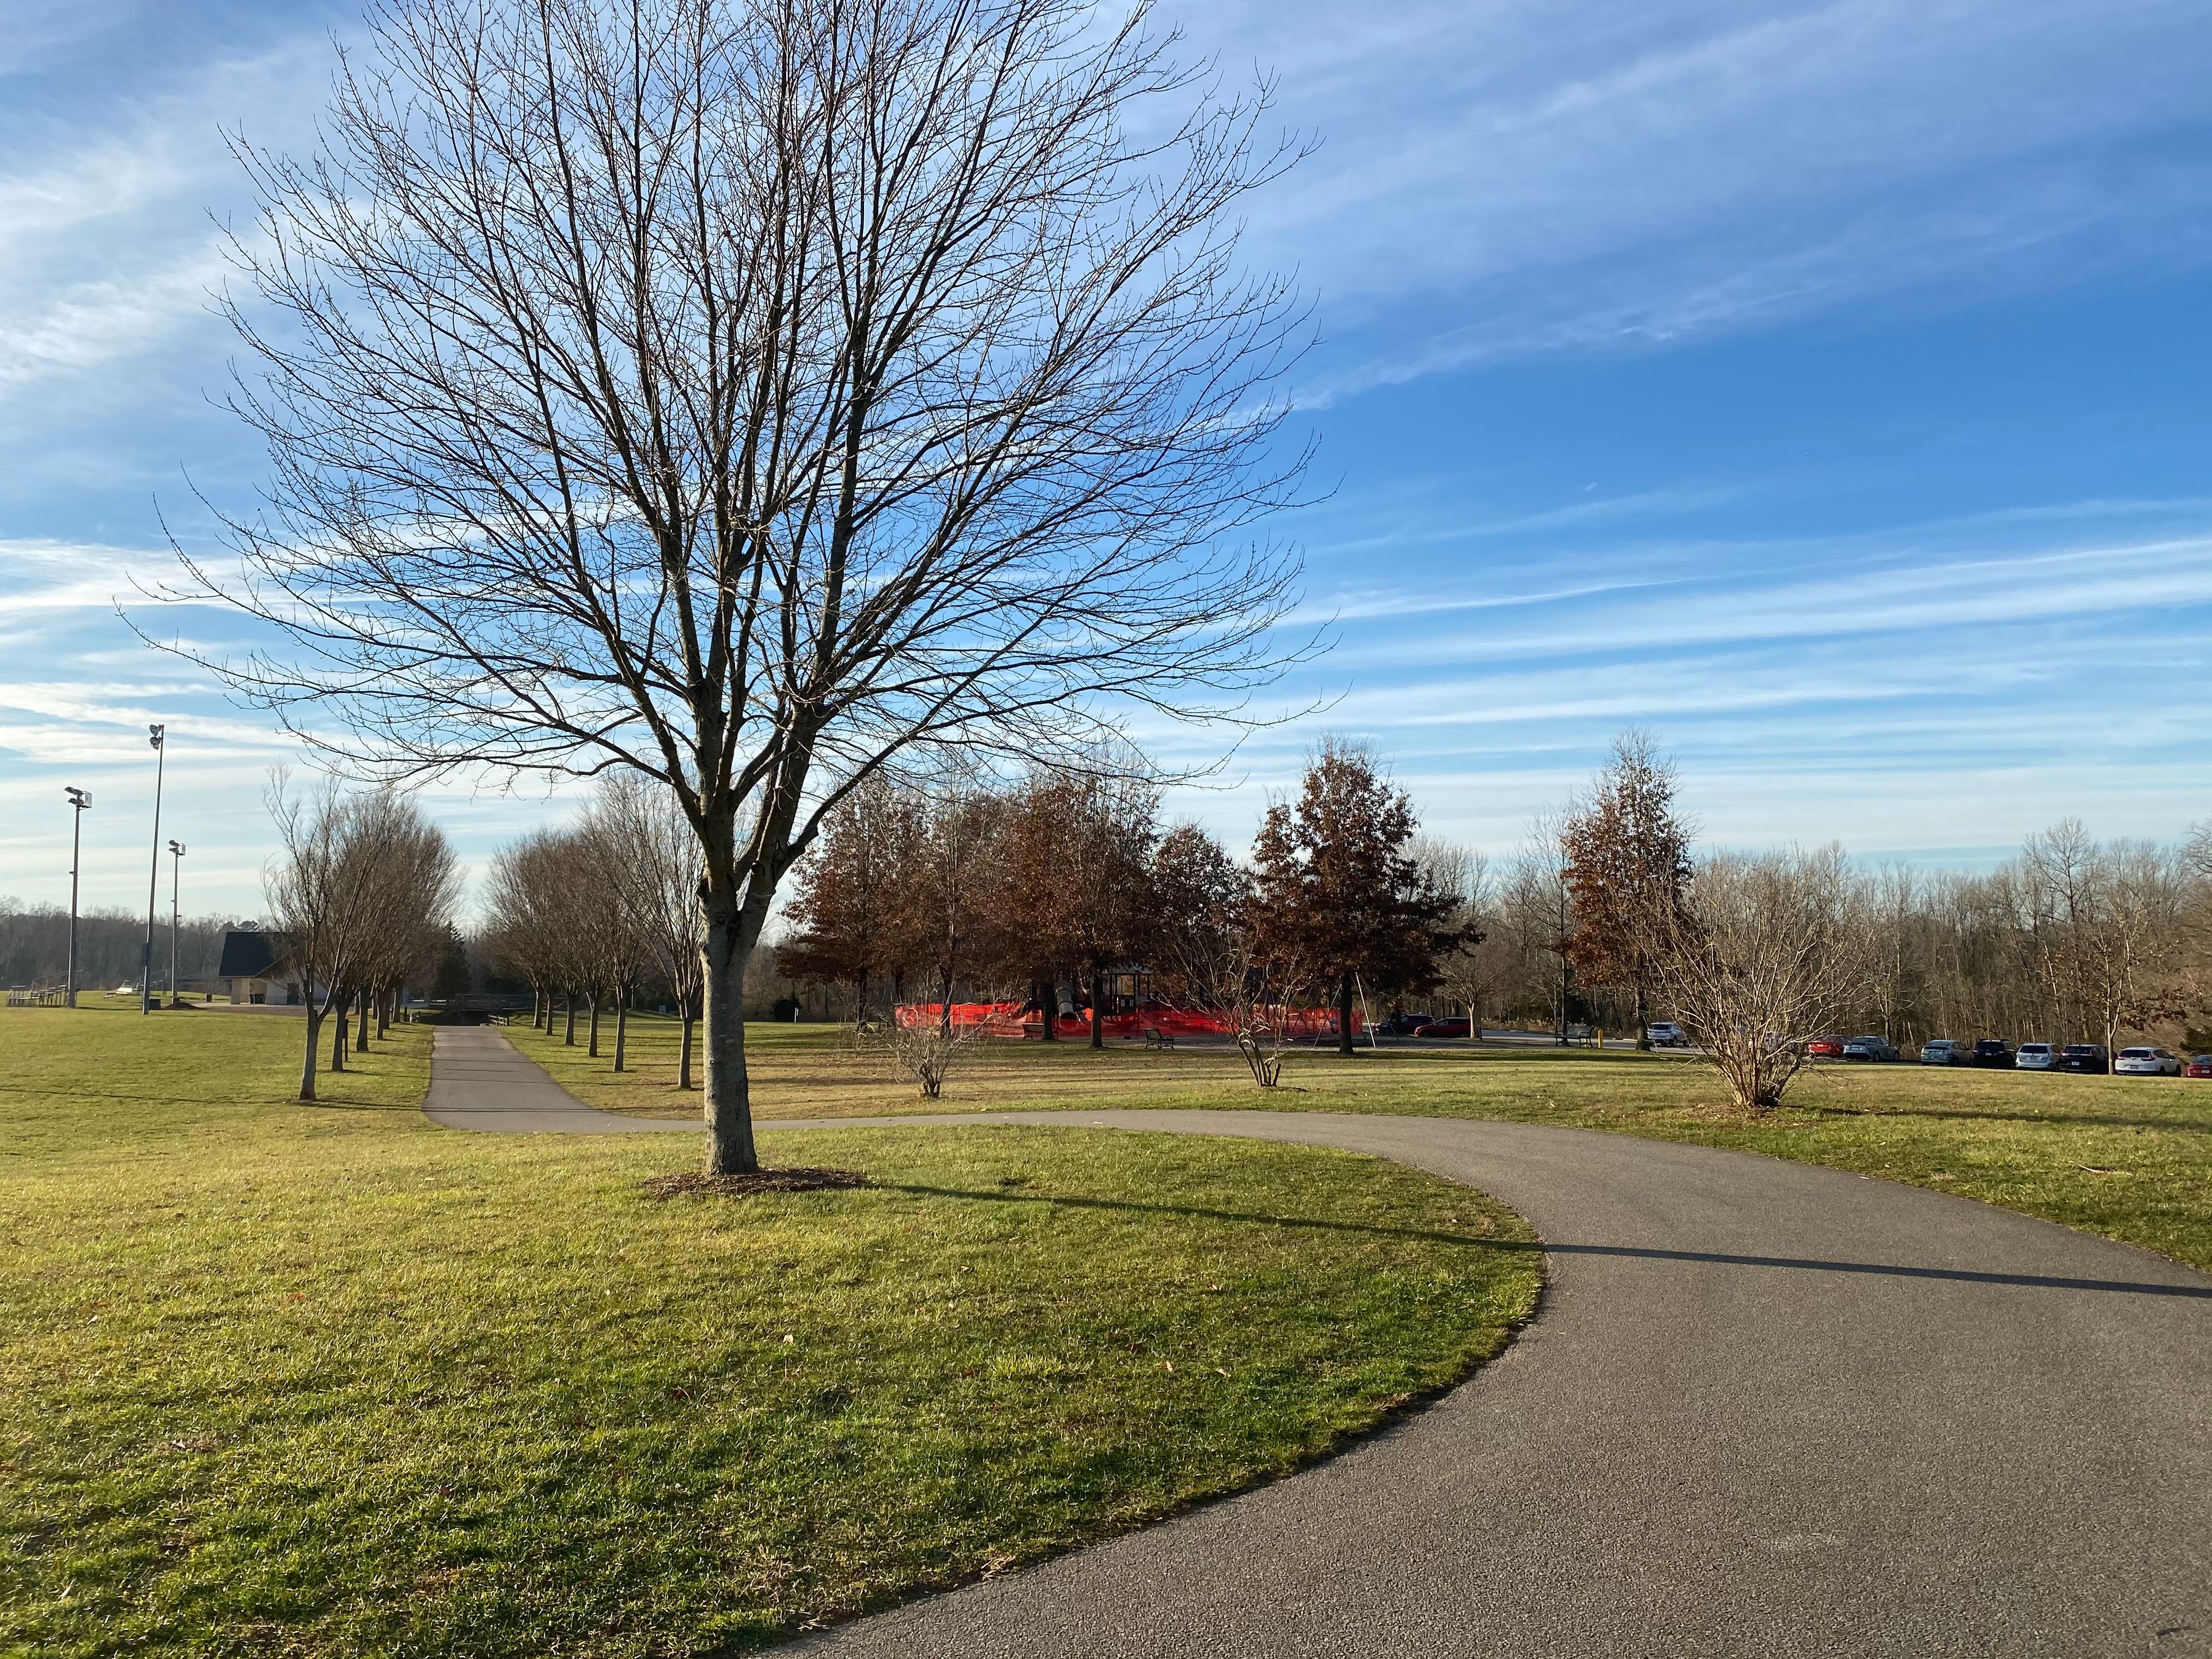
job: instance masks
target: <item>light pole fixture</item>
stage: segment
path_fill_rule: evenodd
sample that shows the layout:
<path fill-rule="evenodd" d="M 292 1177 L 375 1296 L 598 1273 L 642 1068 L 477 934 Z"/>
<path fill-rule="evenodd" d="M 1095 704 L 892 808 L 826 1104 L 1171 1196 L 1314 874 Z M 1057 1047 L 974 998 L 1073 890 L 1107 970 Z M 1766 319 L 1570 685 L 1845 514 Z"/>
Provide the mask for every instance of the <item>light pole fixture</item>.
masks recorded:
<path fill-rule="evenodd" d="M 76 984 L 78 895 L 82 815 L 93 804 L 90 792 L 73 787 L 65 787 L 65 794 L 70 798 L 73 817 L 70 915 L 64 993 L 64 1006 L 76 1007 Z"/>
<path fill-rule="evenodd" d="M 179 923 L 179 896 L 180 878 L 180 862 L 186 851 L 186 847 L 172 838 L 167 845 L 173 856 L 172 945 L 169 969 L 168 994 L 170 1006 L 175 1007 L 178 999 L 177 971 Z"/>
<path fill-rule="evenodd" d="M 161 845 L 160 818 L 163 773 L 165 766 L 165 725 L 149 724 L 150 744 L 157 754 L 157 775 L 146 931 L 142 949 L 142 970 L 141 980 L 142 1014 L 152 1012 L 154 1005 L 151 992 L 151 960 L 158 879 L 158 863 Z"/>

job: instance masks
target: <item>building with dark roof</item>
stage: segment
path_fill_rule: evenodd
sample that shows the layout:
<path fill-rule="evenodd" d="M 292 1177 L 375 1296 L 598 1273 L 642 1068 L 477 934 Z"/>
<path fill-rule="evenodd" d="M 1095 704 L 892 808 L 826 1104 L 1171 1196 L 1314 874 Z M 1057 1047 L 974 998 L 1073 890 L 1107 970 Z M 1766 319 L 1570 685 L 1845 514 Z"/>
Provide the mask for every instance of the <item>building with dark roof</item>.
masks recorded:
<path fill-rule="evenodd" d="M 223 938 L 216 978 L 228 982 L 228 1000 L 234 1005 L 292 1006 L 299 1000 L 284 975 L 285 935 L 275 932 L 246 928 L 228 930 Z"/>

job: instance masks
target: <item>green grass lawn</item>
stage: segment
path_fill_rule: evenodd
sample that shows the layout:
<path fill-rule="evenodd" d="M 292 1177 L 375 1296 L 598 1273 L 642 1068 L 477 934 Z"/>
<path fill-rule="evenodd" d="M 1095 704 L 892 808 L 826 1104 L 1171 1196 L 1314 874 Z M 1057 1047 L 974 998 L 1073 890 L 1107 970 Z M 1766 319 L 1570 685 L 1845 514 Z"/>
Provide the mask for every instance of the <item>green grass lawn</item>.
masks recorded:
<path fill-rule="evenodd" d="M 775 1141 L 777 1158 L 865 1169 L 871 1188 L 734 1200 L 646 1198 L 641 1180 L 697 1164 L 688 1137 L 493 1137 L 438 1131 L 420 1116 L 429 1032 L 406 1028 L 308 1108 L 292 1103 L 301 1024 L 285 1015 L 6 1010 L 0 1031 L 0 1651 L 12 1654 L 669 1655 L 736 1648 L 1020 1563 L 1290 1469 L 1470 1370 L 1534 1306 L 1540 1262 L 1520 1222 L 1466 1189 L 1373 1159 L 1248 1142 L 1010 1127 L 901 1132 L 826 1129 Z"/>
<path fill-rule="evenodd" d="M 1679 1056 L 1540 1048 L 1387 1049 L 1352 1060 L 1301 1049 L 1291 1060 L 1281 1091 L 1256 1091 L 1235 1054 L 1219 1049 L 1149 1053 L 1138 1048 L 1011 1042 L 985 1045 L 947 1086 L 940 1110 L 1156 1106 L 1411 1113 L 1556 1123 L 1744 1149 L 1893 1178 L 1984 1200 L 2149 1248 L 2212 1270 L 2212 1082 L 1887 1066 L 1826 1066 L 1792 1085 L 1787 1108 L 1763 1121 L 1747 1122 L 1729 1109 L 1719 1079 L 1701 1063 Z M 930 1109 L 881 1060 L 827 1026 L 749 1027 L 750 1066 L 763 1116 L 833 1115 Z M 615 1109 L 672 1115 L 696 1108 L 673 1089 L 673 1027 L 653 1019 L 632 1024 L 635 1071 L 619 1078 L 583 1052 L 517 1025 L 513 1037 L 582 1097 Z"/>

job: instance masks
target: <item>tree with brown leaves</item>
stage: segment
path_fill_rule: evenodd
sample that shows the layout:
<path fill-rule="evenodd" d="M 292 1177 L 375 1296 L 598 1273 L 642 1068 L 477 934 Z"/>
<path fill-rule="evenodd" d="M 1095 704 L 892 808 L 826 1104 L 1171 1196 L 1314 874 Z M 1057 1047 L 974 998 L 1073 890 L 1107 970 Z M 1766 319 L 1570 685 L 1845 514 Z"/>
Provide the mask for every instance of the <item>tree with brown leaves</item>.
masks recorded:
<path fill-rule="evenodd" d="M 1638 1048 L 1648 1048 L 1649 999 L 1655 972 L 1646 942 L 1661 918 L 1679 908 L 1691 873 L 1689 828 L 1674 811 L 1675 773 L 1647 734 L 1632 731 L 1616 738 L 1609 763 L 1584 802 L 1567 817 L 1560 833 L 1564 880 L 1571 899 L 1575 927 L 1565 946 L 1576 974 L 1584 984 L 1622 988 L 1634 995 Z"/>
<path fill-rule="evenodd" d="M 1368 750 L 1333 738 L 1323 742 L 1308 766 L 1297 800 L 1271 805 L 1255 844 L 1251 923 L 1261 955 L 1308 964 L 1316 981 L 1336 993 L 1340 1053 L 1354 1053 L 1352 1019 L 1355 976 L 1382 991 L 1419 992 L 1437 983 L 1437 959 L 1464 937 L 1447 920 L 1460 902 L 1457 895 L 1436 890 L 1408 850 L 1418 826 L 1410 796 L 1390 787 Z"/>

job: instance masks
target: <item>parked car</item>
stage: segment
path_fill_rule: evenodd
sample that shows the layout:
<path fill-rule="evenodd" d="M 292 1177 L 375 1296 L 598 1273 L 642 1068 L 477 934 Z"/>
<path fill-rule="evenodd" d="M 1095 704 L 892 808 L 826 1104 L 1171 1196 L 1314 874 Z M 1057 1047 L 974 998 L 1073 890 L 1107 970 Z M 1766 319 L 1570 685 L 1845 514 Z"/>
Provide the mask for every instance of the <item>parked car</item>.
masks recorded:
<path fill-rule="evenodd" d="M 1436 1017 L 1428 1012 L 1398 1012 L 1377 1023 L 1376 1029 L 1382 1036 L 1410 1036 L 1417 1032 L 1419 1028 L 1433 1022 Z"/>
<path fill-rule="evenodd" d="M 2018 1069 L 2050 1070 L 2054 1068 L 2058 1056 L 2058 1050 L 2047 1042 L 2023 1042 L 2015 1054 L 2015 1065 Z"/>
<path fill-rule="evenodd" d="M 2200 1054 L 2191 1058 L 2185 1066 L 2184 1074 L 2190 1078 L 2212 1078 L 2212 1054 Z"/>
<path fill-rule="evenodd" d="M 1971 1046 L 1947 1038 L 1931 1038 L 1922 1043 L 1918 1052 L 1919 1063 L 1929 1065 L 1960 1065 L 1971 1063 L 1972 1056 Z"/>
<path fill-rule="evenodd" d="M 2183 1065 L 2179 1057 L 2160 1047 L 2134 1047 L 2122 1049 L 2113 1063 L 2114 1073 L 2127 1075 L 2180 1075 Z"/>
<path fill-rule="evenodd" d="M 1899 1060 L 1901 1055 L 1896 1046 L 1885 1037 L 1876 1033 L 1853 1036 L 1843 1046 L 1842 1057 L 1848 1060 L 1881 1061 L 1887 1062 Z"/>
<path fill-rule="evenodd" d="M 1471 1036 L 1470 1021 L 1466 1016 L 1431 1021 L 1420 1026 L 1411 1034 L 1422 1038 L 1466 1038 Z"/>
<path fill-rule="evenodd" d="M 1811 1038 L 1806 1044 L 1806 1053 L 1811 1057 L 1842 1059 L 1847 1040 L 1841 1034 L 1826 1034 Z"/>
<path fill-rule="evenodd" d="M 1646 1028 L 1646 1040 L 1651 1047 L 1688 1047 L 1687 1035 L 1677 1023 L 1662 1021 L 1653 1023 Z"/>
<path fill-rule="evenodd" d="M 2014 1061 L 2014 1050 L 2003 1039 L 1984 1039 L 1976 1042 L 1971 1063 L 1976 1066 L 1985 1067 L 2013 1068 Z"/>
<path fill-rule="evenodd" d="M 2065 1047 L 2059 1056 L 2058 1069 L 2072 1072 L 2100 1074 L 2109 1073 L 2111 1067 L 2111 1057 L 2105 1046 L 2094 1044 L 2072 1044 Z"/>

